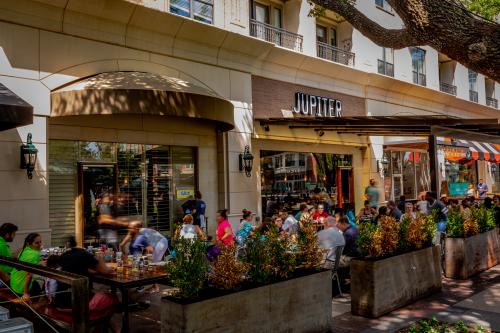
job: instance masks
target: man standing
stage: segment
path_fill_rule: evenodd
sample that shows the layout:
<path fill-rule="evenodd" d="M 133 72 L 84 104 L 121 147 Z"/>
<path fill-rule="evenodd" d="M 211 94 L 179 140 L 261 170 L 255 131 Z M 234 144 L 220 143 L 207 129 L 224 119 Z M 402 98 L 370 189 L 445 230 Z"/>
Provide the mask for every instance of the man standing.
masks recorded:
<path fill-rule="evenodd" d="M 379 192 L 376 186 L 376 182 L 374 179 L 370 179 L 369 186 L 367 186 L 365 190 L 365 194 L 366 200 L 370 201 L 370 206 L 374 208 L 376 208 L 378 204 L 379 200 Z"/>
<path fill-rule="evenodd" d="M 206 231 L 206 218 L 205 214 L 206 210 L 206 204 L 202 199 L 202 195 L 200 191 L 196 191 L 195 194 L 195 205 L 194 214 L 195 220 L 193 224 L 198 225 L 201 229 Z"/>
<path fill-rule="evenodd" d="M 6 257 L 8 258 L 12 258 L 12 254 L 11 249 L 8 243 L 12 242 L 14 239 L 18 230 L 17 226 L 11 223 L 5 223 L 0 226 L 0 256 Z M 13 268 L 9 266 L 4 265 L 0 265 L 0 278 L 7 283 L 10 279 L 10 274 Z"/>
<path fill-rule="evenodd" d="M 134 221 L 129 224 L 128 233 L 119 245 L 123 253 L 127 252 L 131 255 L 142 255 L 144 252 L 153 254 L 153 262 L 160 262 L 162 259 L 168 248 L 168 240 L 159 232 L 153 229 L 145 228 L 141 228 L 142 224 L 140 221 Z M 128 252 L 125 247 L 130 241 L 129 250 Z"/>
<path fill-rule="evenodd" d="M 485 199 L 487 195 L 488 189 L 488 188 L 487 184 L 483 182 L 483 179 L 479 179 L 479 182 L 477 186 L 478 198 L 481 199 Z"/>

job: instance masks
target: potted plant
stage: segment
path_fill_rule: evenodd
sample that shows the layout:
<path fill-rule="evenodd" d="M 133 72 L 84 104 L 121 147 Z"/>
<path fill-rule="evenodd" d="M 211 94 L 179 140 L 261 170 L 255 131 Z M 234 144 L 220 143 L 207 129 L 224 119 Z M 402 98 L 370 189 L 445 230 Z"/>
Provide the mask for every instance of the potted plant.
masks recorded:
<path fill-rule="evenodd" d="M 464 214 L 458 207 L 450 210 L 448 214 L 447 237 L 445 243 L 445 276 L 451 278 L 466 279 L 475 274 L 492 267 L 500 263 L 500 242 L 499 231 L 496 226 L 496 222 L 494 209 L 489 209 L 483 206 L 479 208 L 471 208 L 470 213 Z"/>
<path fill-rule="evenodd" d="M 176 294 L 163 298 L 161 312 L 162 332 L 195 332 L 218 331 L 259 332 L 329 332 L 331 324 L 331 272 L 318 269 L 321 256 L 315 235 L 308 229 L 302 230 L 298 240 L 278 233 L 272 226 L 266 233 L 256 232 L 248 239 L 245 248 L 223 247 L 215 262 L 208 263 L 202 252 L 203 244 L 199 241 L 182 241 L 176 244 L 176 257 L 167 266 L 167 271 L 174 286 L 178 288 Z"/>
<path fill-rule="evenodd" d="M 442 286 L 441 281 L 439 247 L 431 245 L 435 233 L 436 227 L 434 214 L 428 217 L 419 214 L 415 219 L 404 219 L 400 223 L 390 216 L 381 218 L 379 224 L 364 223 L 359 226 L 358 246 L 361 256 L 350 261 L 351 279 L 351 310 L 353 314 L 369 317 L 378 317 L 427 295 L 440 291 Z"/>

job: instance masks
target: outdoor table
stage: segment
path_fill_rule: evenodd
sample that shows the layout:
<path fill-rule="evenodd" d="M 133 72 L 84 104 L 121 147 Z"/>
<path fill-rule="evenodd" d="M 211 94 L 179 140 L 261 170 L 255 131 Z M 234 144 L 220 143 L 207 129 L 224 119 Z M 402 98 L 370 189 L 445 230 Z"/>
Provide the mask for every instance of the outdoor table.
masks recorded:
<path fill-rule="evenodd" d="M 130 289 L 157 283 L 166 283 L 166 272 L 146 272 L 140 275 L 134 275 L 130 272 L 126 275 L 122 273 L 109 275 L 96 274 L 91 277 L 91 281 L 97 283 L 109 286 L 114 290 L 119 289 L 122 295 L 122 305 L 123 309 L 122 320 L 122 332 L 129 332 L 129 292 Z"/>

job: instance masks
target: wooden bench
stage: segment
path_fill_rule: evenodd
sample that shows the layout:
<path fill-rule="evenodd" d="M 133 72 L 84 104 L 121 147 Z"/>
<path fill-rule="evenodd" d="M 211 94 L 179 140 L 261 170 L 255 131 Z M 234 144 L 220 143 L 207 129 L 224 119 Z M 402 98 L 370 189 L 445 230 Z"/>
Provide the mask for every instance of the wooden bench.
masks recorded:
<path fill-rule="evenodd" d="M 89 282 L 87 277 L 82 276 L 75 274 L 53 269 L 43 266 L 20 262 L 18 260 L 0 256 L 0 264 L 6 265 L 24 271 L 44 277 L 54 279 L 61 283 L 69 285 L 71 289 L 72 310 L 67 312 L 58 310 L 47 302 L 42 301 L 33 303 L 33 307 L 40 315 L 59 326 L 72 332 L 77 333 L 88 333 L 90 326 L 105 324 L 109 321 L 109 317 L 97 318 L 89 318 Z M 10 301 L 17 307 L 22 307 L 27 308 L 25 304 L 7 288 L 0 288 L 0 299 Z"/>

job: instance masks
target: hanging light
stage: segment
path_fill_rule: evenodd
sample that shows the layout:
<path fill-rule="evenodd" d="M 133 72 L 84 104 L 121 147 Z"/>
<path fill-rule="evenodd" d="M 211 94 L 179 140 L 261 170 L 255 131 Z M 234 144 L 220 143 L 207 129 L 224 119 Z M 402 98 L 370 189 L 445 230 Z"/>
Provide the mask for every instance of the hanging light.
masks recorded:
<path fill-rule="evenodd" d="M 20 169 L 27 169 L 27 175 L 29 179 L 32 179 L 32 172 L 34 171 L 36 163 L 38 150 L 32 142 L 32 134 L 28 132 L 27 139 L 27 143 L 21 145 L 20 154 Z"/>
<path fill-rule="evenodd" d="M 250 146 L 246 145 L 243 153 L 239 155 L 239 170 L 241 171 L 245 171 L 245 173 L 247 177 L 251 177 L 251 173 L 253 166 L 253 161 L 254 157 L 250 152 L 249 147 Z"/>

